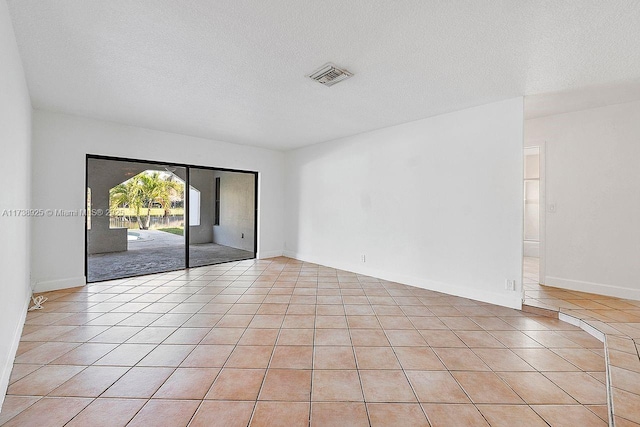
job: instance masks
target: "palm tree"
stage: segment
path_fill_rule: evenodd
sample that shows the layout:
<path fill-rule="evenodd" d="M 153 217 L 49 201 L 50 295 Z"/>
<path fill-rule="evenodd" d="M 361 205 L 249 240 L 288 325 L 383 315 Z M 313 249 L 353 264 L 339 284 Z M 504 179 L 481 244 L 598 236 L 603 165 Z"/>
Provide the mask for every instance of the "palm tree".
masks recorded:
<path fill-rule="evenodd" d="M 111 189 L 110 194 L 111 209 L 123 206 L 135 209 L 138 223 L 140 229 L 145 230 L 149 229 L 150 224 L 151 212 L 154 203 L 159 203 L 166 212 L 170 208 L 172 192 L 180 192 L 182 185 L 178 182 L 173 180 L 172 176 L 166 178 L 162 176 L 160 172 L 154 171 L 153 172 L 145 171 Z M 144 207 L 147 211 L 143 219 L 141 212 Z"/>
<path fill-rule="evenodd" d="M 137 219 L 140 226 L 142 225 L 140 221 L 140 211 L 142 207 L 142 202 L 140 189 L 138 183 L 137 177 L 134 177 L 118 185 L 110 190 L 110 208 L 111 212 L 115 212 L 119 207 L 131 208 L 135 210 Z M 126 218 L 129 223 L 130 219 Z"/>

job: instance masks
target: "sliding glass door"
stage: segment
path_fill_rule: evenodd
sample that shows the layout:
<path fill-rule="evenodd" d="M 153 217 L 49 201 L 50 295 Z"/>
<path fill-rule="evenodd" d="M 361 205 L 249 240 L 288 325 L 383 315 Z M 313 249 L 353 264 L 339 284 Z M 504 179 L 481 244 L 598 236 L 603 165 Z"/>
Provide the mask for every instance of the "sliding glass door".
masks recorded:
<path fill-rule="evenodd" d="M 189 265 L 193 267 L 254 258 L 255 254 L 255 203 L 256 175 L 251 173 L 190 167 L 189 213 Z"/>
<path fill-rule="evenodd" d="M 98 156 L 87 156 L 86 173 L 87 220 L 86 225 L 86 273 L 88 283 L 170 271 L 191 267 L 255 258 L 256 250 L 256 207 L 257 173 L 123 159 L 117 159 Z"/>
<path fill-rule="evenodd" d="M 184 227 L 184 199 L 186 168 L 160 164 L 90 158 L 87 161 L 87 281 L 92 282 L 175 270 L 186 267 Z"/>

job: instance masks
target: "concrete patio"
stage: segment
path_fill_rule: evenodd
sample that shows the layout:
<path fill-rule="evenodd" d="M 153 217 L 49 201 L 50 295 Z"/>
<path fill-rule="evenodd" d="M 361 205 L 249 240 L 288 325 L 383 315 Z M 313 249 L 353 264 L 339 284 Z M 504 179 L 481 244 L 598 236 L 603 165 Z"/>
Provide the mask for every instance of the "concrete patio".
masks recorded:
<path fill-rule="evenodd" d="M 94 282 L 181 269 L 185 267 L 185 248 L 184 237 L 169 233 L 155 230 L 131 230 L 129 235 L 137 235 L 138 240 L 128 240 L 128 251 L 88 255 L 88 261 L 87 282 Z M 254 258 L 254 254 L 251 252 L 213 243 L 190 244 L 189 253 L 191 267 L 201 266 Z"/>

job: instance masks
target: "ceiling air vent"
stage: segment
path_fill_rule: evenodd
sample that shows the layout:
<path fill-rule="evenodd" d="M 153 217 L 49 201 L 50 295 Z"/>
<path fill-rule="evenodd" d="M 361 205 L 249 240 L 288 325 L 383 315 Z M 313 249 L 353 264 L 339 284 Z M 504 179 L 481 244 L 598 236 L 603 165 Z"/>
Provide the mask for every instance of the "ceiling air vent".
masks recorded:
<path fill-rule="evenodd" d="M 331 86 L 344 80 L 354 75 L 347 70 L 338 68 L 335 64 L 327 63 L 319 69 L 312 73 L 308 77 L 326 86 Z"/>

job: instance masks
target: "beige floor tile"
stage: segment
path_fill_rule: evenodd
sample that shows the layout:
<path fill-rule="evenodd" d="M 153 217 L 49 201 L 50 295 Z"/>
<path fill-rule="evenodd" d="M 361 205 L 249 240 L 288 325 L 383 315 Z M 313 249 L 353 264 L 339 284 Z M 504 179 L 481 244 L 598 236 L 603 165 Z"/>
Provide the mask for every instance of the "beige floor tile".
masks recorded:
<path fill-rule="evenodd" d="M 367 411 L 364 403 L 348 402 L 313 402 L 311 405 L 311 427 L 367 427 L 370 425 L 368 420 Z"/>
<path fill-rule="evenodd" d="M 573 427 L 575 426 L 588 427 L 607 426 L 607 423 L 602 420 L 590 411 L 584 407 L 579 405 L 536 405 L 531 408 L 538 413 L 546 422 L 555 427 Z"/>
<path fill-rule="evenodd" d="M 259 400 L 306 402 L 310 400 L 311 390 L 311 370 L 275 369 L 268 369 L 262 388 L 259 395 Z"/>
<path fill-rule="evenodd" d="M 547 372 L 543 374 L 570 395 L 581 404 L 586 405 L 606 405 L 607 401 L 606 390 L 602 383 L 585 372 Z M 616 380 L 615 384 L 620 384 Z"/>
<path fill-rule="evenodd" d="M 604 357 L 599 355 L 592 351 L 587 349 L 567 348 L 555 348 L 551 350 L 583 371 L 597 371 L 605 369 L 605 361 Z"/>
<path fill-rule="evenodd" d="M 473 352 L 481 359 L 494 371 L 533 371 L 534 369 L 527 363 L 509 349 L 483 348 L 474 348 Z"/>
<path fill-rule="evenodd" d="M 484 426 L 489 426 L 483 417 L 474 405 L 468 404 L 421 404 L 424 410 L 432 427 L 462 427 L 475 426 L 479 427 Z"/>
<path fill-rule="evenodd" d="M 79 343 L 55 342 L 46 342 L 31 349 L 23 353 L 16 357 L 15 363 L 36 364 L 46 364 L 69 352 L 80 345 Z"/>
<path fill-rule="evenodd" d="M 449 330 L 439 330 L 421 329 L 420 327 L 420 332 L 427 342 L 429 346 L 433 347 L 452 348 L 458 347 L 461 348 L 467 348 L 466 344 L 453 332 Z"/>
<path fill-rule="evenodd" d="M 191 367 L 206 368 L 221 367 L 225 364 L 235 347 L 232 345 L 198 345 L 183 361 L 180 365 L 182 367 Z"/>
<path fill-rule="evenodd" d="M 406 374 L 420 402 L 431 403 L 468 403 L 470 400 L 449 371 L 406 371 Z"/>
<path fill-rule="evenodd" d="M 183 326 L 177 330 L 166 339 L 162 344 L 197 344 L 210 332 L 211 328 L 188 328 Z"/>
<path fill-rule="evenodd" d="M 78 289 L 51 293 L 45 312 L 29 313 L 10 384 L 26 396 L 8 395 L 2 421 L 26 423 L 37 416 L 31 406 L 44 405 L 34 392 L 93 397 L 106 390 L 91 406 L 69 396 L 72 416 L 82 410 L 70 425 L 123 425 L 135 416 L 135 423 L 185 425 L 193 418 L 191 425 L 308 425 L 318 426 L 381 425 L 426 425 L 425 410 L 432 425 L 487 425 L 522 424 L 539 425 L 543 419 L 519 398 L 539 402 L 566 402 L 567 420 L 607 421 L 603 345 L 579 329 L 562 321 L 325 267 L 283 258 L 252 260 L 90 285 Z M 607 333 L 640 337 L 640 326 L 619 322 L 640 316 L 640 305 L 595 296 L 525 284 L 542 301 L 561 304 L 575 316 L 593 314 L 599 321 L 592 324 Z M 637 401 L 635 376 L 640 372 L 640 360 L 631 340 L 612 336 L 608 342 L 614 382 L 624 389 L 613 389 L 618 423 L 622 426 L 638 420 Z M 533 405 L 550 420 L 556 411 L 553 405 Z M 29 377 L 44 369 L 60 369 L 44 380 Z M 71 418 L 55 417 L 44 425 L 62 425 Z M 67 398 L 58 398 L 50 404 L 64 406 Z M 524 278 L 535 283 L 535 269 Z M 483 417 L 468 396 L 478 405 Z"/>
<path fill-rule="evenodd" d="M 31 427 L 54 426 L 63 426 L 77 414 L 90 404 L 93 399 L 87 398 L 53 398 L 45 397 L 30 406 L 25 410 L 8 421 L 4 426 L 7 427 Z"/>
<path fill-rule="evenodd" d="M 366 315 L 372 316 L 376 314 L 373 309 L 370 305 L 366 304 L 344 304 L 345 312 L 348 316 L 351 315 L 355 316 Z"/>
<path fill-rule="evenodd" d="M 354 347 L 358 369 L 401 369 L 400 365 L 396 357 L 394 350 L 390 347 Z"/>
<path fill-rule="evenodd" d="M 497 374 L 528 404 L 575 404 L 576 400 L 569 395 L 541 373 L 537 372 L 501 372 Z"/>
<path fill-rule="evenodd" d="M 273 347 L 267 346 L 237 346 L 233 351 L 225 364 L 225 367 L 234 368 L 266 368 L 268 365 L 273 351 Z"/>
<path fill-rule="evenodd" d="M 464 390 L 469 396 L 473 403 L 479 404 L 483 403 L 504 404 L 523 404 L 522 399 L 500 378 L 494 372 L 453 372 L 452 374 Z M 520 375 L 527 373 L 517 373 Z"/>
<path fill-rule="evenodd" d="M 127 426 L 134 427 L 165 426 L 186 427 L 199 405 L 201 401 L 193 400 L 167 400 L 151 399 L 146 404 L 131 421 Z"/>
<path fill-rule="evenodd" d="M 442 370 L 446 369 L 440 360 L 435 354 L 431 348 L 427 347 L 394 347 L 395 353 L 403 369 L 408 370 Z"/>
<path fill-rule="evenodd" d="M 492 427 L 510 427 L 518 425 L 530 427 L 546 427 L 548 424 L 527 405 L 478 405 L 477 408 L 482 414 Z"/>
<path fill-rule="evenodd" d="M 308 314 L 287 314 L 284 318 L 282 325 L 282 329 L 309 329 L 315 327 L 315 316 Z"/>
<path fill-rule="evenodd" d="M 153 344 L 122 344 L 117 347 L 95 362 L 94 363 L 98 365 L 125 366 L 132 366 L 136 364 L 154 349 L 157 346 Z"/>
<path fill-rule="evenodd" d="M 278 337 L 279 329 L 254 329 L 248 328 L 244 333 L 238 343 L 238 345 L 255 345 L 270 346 L 274 346 Z"/>
<path fill-rule="evenodd" d="M 403 316 L 379 316 L 378 319 L 383 329 L 388 330 L 398 330 L 407 329 L 412 330 L 417 328 L 412 323 L 407 316 L 402 315 Z"/>
<path fill-rule="evenodd" d="M 104 343 L 115 343 L 119 344 L 123 343 L 139 332 L 144 328 L 141 327 L 115 326 L 93 337 L 89 342 Z"/>
<path fill-rule="evenodd" d="M 512 349 L 517 348 L 543 348 L 542 344 L 539 343 L 527 335 L 522 331 L 517 330 L 515 331 L 491 331 L 490 333 L 503 344 L 508 347 Z"/>
<path fill-rule="evenodd" d="M 36 364 L 14 364 L 9 381 L 9 385 L 21 379 L 42 367 L 42 365 Z"/>
<path fill-rule="evenodd" d="M 401 370 L 359 370 L 366 402 L 417 402 L 416 398 L 403 371 Z"/>
<path fill-rule="evenodd" d="M 223 328 L 218 325 L 209 332 L 203 339 L 199 344 L 219 344 L 236 345 L 245 331 L 245 328 Z"/>
<path fill-rule="evenodd" d="M 419 404 L 393 403 L 369 403 L 367 406 L 372 427 L 392 427 L 404 425 L 419 427 L 430 427 L 427 419 L 420 405 Z"/>
<path fill-rule="evenodd" d="M 341 401 L 345 402 L 356 401 L 363 401 L 363 395 L 359 377 L 357 370 L 314 370 L 313 375 L 311 400 L 315 402 L 330 401 Z"/>
<path fill-rule="evenodd" d="M 305 402 L 271 402 L 259 401 L 256 405 L 254 414 L 250 424 L 253 427 L 305 427 L 309 425 L 309 420 L 310 404 Z"/>
<path fill-rule="evenodd" d="M 636 427 L 640 426 L 640 424 L 636 423 L 633 422 L 623 418 L 616 415 L 614 415 L 615 425 L 617 427 Z"/>
<path fill-rule="evenodd" d="M 314 344 L 317 346 L 347 346 L 351 345 L 351 341 L 350 334 L 348 329 L 316 329 L 315 333 L 315 337 Z"/>
<path fill-rule="evenodd" d="M 314 349 L 313 369 L 356 369 L 356 365 L 353 347 L 345 346 L 341 347 L 325 346 L 319 346 Z"/>
<path fill-rule="evenodd" d="M 217 368 L 177 368 L 154 395 L 153 399 L 184 399 L 201 400 L 209 390 L 220 370 Z"/>
<path fill-rule="evenodd" d="M 580 345 L 585 348 L 602 349 L 604 345 L 604 343 L 592 336 L 581 331 L 560 331 L 559 334 L 563 336 Z"/>
<path fill-rule="evenodd" d="M 294 328 L 290 329 L 281 329 L 277 341 L 277 345 L 313 345 L 314 341 L 314 329 L 301 329 Z"/>
<path fill-rule="evenodd" d="M 195 345 L 176 345 L 163 344 L 159 345 L 146 355 L 141 361 L 136 364 L 139 366 L 155 366 L 176 367 L 180 365 L 191 352 L 195 349 Z"/>
<path fill-rule="evenodd" d="M 20 341 L 16 352 L 16 358 L 19 356 L 23 355 L 25 353 L 45 344 L 45 342 L 34 342 Z M 16 359 L 15 363 L 21 363 Z M 21 362 L 24 363 L 30 363 L 28 362 Z"/>
<path fill-rule="evenodd" d="M 453 317 L 439 316 L 439 319 L 449 328 L 454 331 L 466 331 L 481 330 L 483 329 L 474 322 L 466 317 L 462 316 Z"/>
<path fill-rule="evenodd" d="M 280 345 L 275 347 L 269 367 L 271 368 L 290 369 L 312 369 L 313 350 L 313 346 L 284 346 Z"/>
<path fill-rule="evenodd" d="M 354 329 L 381 329 L 381 325 L 376 316 L 368 315 L 348 315 L 347 320 L 349 328 Z"/>
<path fill-rule="evenodd" d="M 437 355 L 443 362 L 448 369 L 452 371 L 489 371 L 490 369 L 472 350 L 464 348 L 434 348 L 434 350 Z"/>
<path fill-rule="evenodd" d="M 3 425 L 11 419 L 38 401 L 41 397 L 27 396 L 13 396 L 9 395 L 5 397 L 0 413 L 0 425 Z"/>
<path fill-rule="evenodd" d="M 173 333 L 178 329 L 174 327 L 146 327 L 126 341 L 127 343 L 146 344 L 160 344 L 166 339 Z"/>
<path fill-rule="evenodd" d="M 505 346 L 503 344 L 486 331 L 456 331 L 456 333 L 461 340 L 469 347 L 474 348 L 502 348 Z"/>
<path fill-rule="evenodd" d="M 579 348 L 580 345 L 569 339 L 559 333 L 555 331 L 547 330 L 541 331 L 529 331 L 523 332 L 528 336 L 548 348 Z"/>
<path fill-rule="evenodd" d="M 10 385 L 7 391 L 7 395 L 21 395 L 44 396 L 82 371 L 86 367 L 78 366 L 54 365 L 46 366 L 39 369 Z"/>
<path fill-rule="evenodd" d="M 614 410 L 616 415 L 631 421 L 638 423 L 640 423 L 640 406 L 638 406 L 639 395 L 635 394 L 613 387 L 612 390 L 612 395 L 614 403 Z"/>
<path fill-rule="evenodd" d="M 146 403 L 146 399 L 124 399 L 100 398 L 95 400 L 89 405 L 66 425 L 68 427 L 84 427 L 88 426 L 95 427 L 120 427 L 126 425 Z"/>
<path fill-rule="evenodd" d="M 219 374 L 206 396 L 206 399 L 219 400 L 248 401 L 257 399 L 265 374 L 265 369 L 240 369 L 224 368 Z"/>
<path fill-rule="evenodd" d="M 350 331 L 352 344 L 359 347 L 364 346 L 390 346 L 389 340 L 388 340 L 386 335 L 382 329 L 351 329 Z"/>
<path fill-rule="evenodd" d="M 135 367 L 131 369 L 110 387 L 101 397 L 138 398 L 149 398 L 154 394 L 173 372 L 174 368 L 158 367 Z"/>
<path fill-rule="evenodd" d="M 105 366 L 90 366 L 58 387 L 50 393 L 50 396 L 94 397 L 97 397 L 113 384 L 130 369 L 127 367 Z"/>
<path fill-rule="evenodd" d="M 570 363 L 550 350 L 545 348 L 540 349 L 513 349 L 512 351 L 515 353 L 538 371 L 576 371 L 580 369 Z"/>
<path fill-rule="evenodd" d="M 110 328 L 107 326 L 79 326 L 71 331 L 56 337 L 50 341 L 77 342 L 83 343 L 90 340 L 95 337 L 101 334 Z"/>
<path fill-rule="evenodd" d="M 416 330 L 385 330 L 388 339 L 392 346 L 400 346 L 404 347 L 409 346 L 426 346 L 427 344 L 425 340 L 421 334 Z"/>

